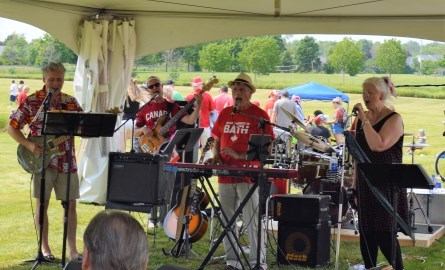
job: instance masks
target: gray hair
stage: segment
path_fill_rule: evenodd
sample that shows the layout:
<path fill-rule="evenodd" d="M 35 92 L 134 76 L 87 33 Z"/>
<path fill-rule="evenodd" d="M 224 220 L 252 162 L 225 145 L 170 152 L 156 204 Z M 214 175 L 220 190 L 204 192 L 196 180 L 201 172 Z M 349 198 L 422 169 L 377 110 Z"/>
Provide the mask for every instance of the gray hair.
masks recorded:
<path fill-rule="evenodd" d="M 42 67 L 42 73 L 44 77 L 50 72 L 57 71 L 65 73 L 66 71 L 66 70 L 63 64 L 59 62 L 49 62 L 48 64 Z"/>
<path fill-rule="evenodd" d="M 385 106 L 391 109 L 395 109 L 394 108 L 388 101 L 390 97 L 395 96 L 395 95 L 396 94 L 391 92 L 391 87 L 394 88 L 394 86 L 391 81 L 388 77 L 370 77 L 365 80 L 362 85 L 370 84 L 374 86 L 379 92 L 383 94 L 383 102 Z"/>
<path fill-rule="evenodd" d="M 106 270 L 113 269 L 126 270 L 145 269 L 148 259 L 148 245 L 146 236 L 144 230 L 137 220 L 127 213 L 118 211 L 105 210 L 100 212 L 91 220 L 86 229 L 83 237 L 85 248 L 88 249 L 88 257 L 91 263 L 92 269 L 97 270 Z"/>

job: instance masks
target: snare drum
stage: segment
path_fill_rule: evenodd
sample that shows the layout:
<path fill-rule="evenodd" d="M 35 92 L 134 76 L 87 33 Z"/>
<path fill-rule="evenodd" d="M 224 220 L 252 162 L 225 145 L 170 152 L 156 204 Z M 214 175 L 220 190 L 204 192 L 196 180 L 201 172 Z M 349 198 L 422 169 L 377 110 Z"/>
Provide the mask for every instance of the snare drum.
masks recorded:
<path fill-rule="evenodd" d="M 320 178 L 325 178 L 327 174 L 329 167 L 330 160 L 330 156 L 323 154 L 307 150 L 304 150 L 299 153 L 298 158 L 299 156 L 298 165 L 298 184 L 304 185 L 312 180 Z"/>

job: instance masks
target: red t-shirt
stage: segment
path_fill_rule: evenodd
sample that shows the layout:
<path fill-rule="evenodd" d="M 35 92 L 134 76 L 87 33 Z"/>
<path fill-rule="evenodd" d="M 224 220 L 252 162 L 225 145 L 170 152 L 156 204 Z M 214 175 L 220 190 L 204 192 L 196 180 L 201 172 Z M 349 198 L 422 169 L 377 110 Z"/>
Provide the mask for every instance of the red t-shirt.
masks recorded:
<path fill-rule="evenodd" d="M 21 102 L 26 99 L 27 96 L 25 92 L 23 91 L 19 93 L 17 97 L 17 103 L 20 105 Z"/>
<path fill-rule="evenodd" d="M 270 99 L 268 99 L 265 104 L 264 110 L 267 112 L 265 113 L 267 113 L 269 109 L 273 111 L 274 107 L 275 101 L 274 101 Z"/>
<path fill-rule="evenodd" d="M 206 92 L 205 91 L 202 95 L 203 98 L 202 105 L 199 116 L 199 127 L 202 128 L 206 128 L 210 127 L 210 112 L 211 112 L 216 109 L 215 108 L 215 104 L 211 96 L 211 95 Z M 189 102 L 194 98 L 194 94 L 189 94 L 185 99 Z M 196 93 L 200 93 L 200 90 L 197 90 Z"/>
<path fill-rule="evenodd" d="M 220 149 L 227 147 L 233 149 L 239 153 L 243 153 L 247 152 L 249 139 L 251 134 L 261 134 L 261 130 L 258 126 L 258 121 L 240 114 L 236 114 L 232 116 L 233 105 L 222 110 L 212 130 L 213 136 L 220 140 Z M 269 117 L 265 111 L 256 106 L 253 105 L 249 108 L 241 112 L 259 118 L 263 118 L 269 121 Z M 246 177 L 218 177 L 218 183 L 227 183 L 250 182 L 250 179 Z M 225 165 L 231 165 L 236 166 L 245 165 L 246 160 L 238 160 L 222 155 L 223 161 Z M 273 130 L 270 125 L 266 125 L 265 134 L 271 135 L 273 140 Z M 253 161 L 251 165 L 258 165 L 258 162 Z"/>
<path fill-rule="evenodd" d="M 171 118 L 179 112 L 180 106 L 176 103 L 171 103 L 165 100 L 162 103 L 152 102 L 146 106 L 138 113 L 135 125 L 140 128 L 141 127 L 146 126 L 150 129 L 154 129 L 156 125 L 159 118 L 165 114 L 169 114 L 168 115 L 164 122 L 159 125 L 164 126 L 169 122 Z M 169 138 L 175 133 L 176 129 L 176 125 L 172 125 L 169 130 L 163 135 L 165 138 Z"/>
<path fill-rule="evenodd" d="M 216 108 L 219 114 L 225 107 L 232 106 L 234 105 L 233 97 L 227 94 L 223 93 L 215 97 L 214 100 Z"/>

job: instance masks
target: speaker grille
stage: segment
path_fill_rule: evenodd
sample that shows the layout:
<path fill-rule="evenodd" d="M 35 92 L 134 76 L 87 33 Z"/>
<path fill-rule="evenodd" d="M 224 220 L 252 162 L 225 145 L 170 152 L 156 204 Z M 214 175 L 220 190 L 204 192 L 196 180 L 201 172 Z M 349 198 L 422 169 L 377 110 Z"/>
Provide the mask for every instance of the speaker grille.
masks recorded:
<path fill-rule="evenodd" d="M 309 225 L 298 225 L 291 223 L 279 222 L 278 233 L 278 240 L 277 261 L 281 264 L 295 264 L 312 267 L 317 267 L 322 266 L 328 263 L 330 258 L 330 221 Z"/>
<path fill-rule="evenodd" d="M 155 205 L 162 204 L 165 200 L 165 194 L 166 184 L 161 182 L 165 178 L 164 165 L 165 157 L 161 155 L 153 155 L 141 153 L 122 153 L 110 152 L 109 157 L 108 182 L 107 193 L 107 201 L 139 204 L 146 204 Z"/>

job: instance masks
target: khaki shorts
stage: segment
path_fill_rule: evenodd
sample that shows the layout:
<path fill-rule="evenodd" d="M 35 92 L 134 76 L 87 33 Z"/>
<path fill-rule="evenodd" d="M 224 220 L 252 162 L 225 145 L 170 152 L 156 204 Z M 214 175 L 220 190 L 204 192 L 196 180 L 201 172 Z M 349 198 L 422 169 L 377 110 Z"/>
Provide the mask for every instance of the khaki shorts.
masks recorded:
<path fill-rule="evenodd" d="M 66 197 L 67 179 L 68 174 L 64 173 L 60 173 L 55 169 L 48 167 L 45 170 L 45 188 L 44 199 L 49 200 L 51 196 L 52 189 L 54 189 L 56 195 L 56 199 L 59 200 L 65 201 Z M 77 199 L 80 197 L 79 190 L 79 179 L 77 173 L 72 173 L 70 179 L 70 193 L 69 200 Z M 34 198 L 40 198 L 41 180 L 41 174 L 34 174 L 33 177 L 33 194 Z"/>

